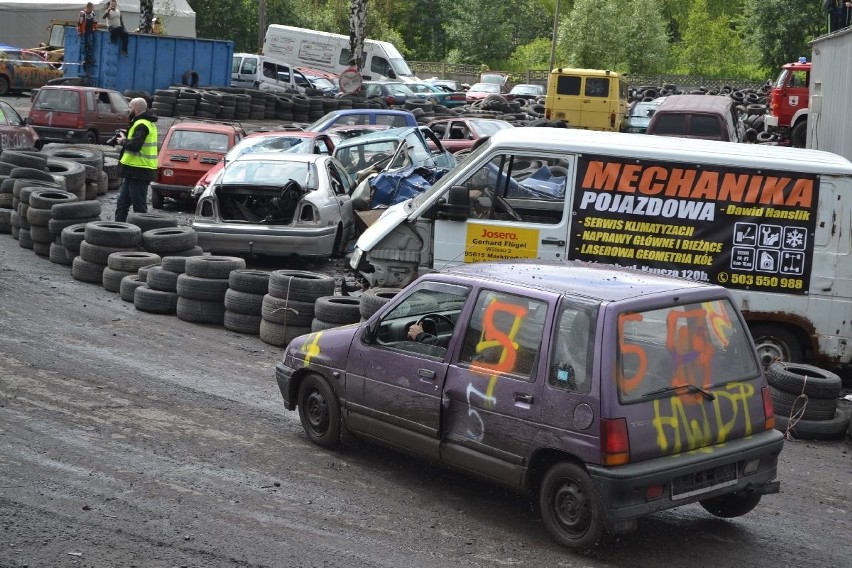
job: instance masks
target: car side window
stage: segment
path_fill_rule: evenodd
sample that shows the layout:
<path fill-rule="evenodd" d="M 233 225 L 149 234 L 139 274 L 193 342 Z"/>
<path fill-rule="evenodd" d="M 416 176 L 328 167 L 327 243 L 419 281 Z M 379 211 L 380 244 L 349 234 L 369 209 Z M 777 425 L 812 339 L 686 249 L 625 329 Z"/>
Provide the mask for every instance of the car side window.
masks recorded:
<path fill-rule="evenodd" d="M 113 112 L 120 114 L 127 113 L 129 108 L 128 104 L 126 99 L 116 92 L 110 92 L 109 95 L 113 110 Z"/>
<path fill-rule="evenodd" d="M 594 332 L 595 312 L 591 309 L 566 304 L 560 310 L 551 350 L 548 377 L 548 385 L 573 392 L 588 393 L 591 387 L 591 366 L 594 349 Z"/>
<path fill-rule="evenodd" d="M 379 75 L 387 76 L 390 68 L 389 62 L 385 59 L 381 57 L 377 56 L 372 56 L 370 68 L 371 72 L 381 74 Z"/>
<path fill-rule="evenodd" d="M 541 348 L 547 306 L 546 302 L 517 295 L 483 289 L 479 295 L 466 330 L 459 363 L 475 370 L 509 375 L 530 382 L 534 379 Z"/>
<path fill-rule="evenodd" d="M 246 74 L 250 74 L 252 75 L 256 73 L 257 69 L 257 59 L 251 58 L 245 58 L 243 62 L 241 73 Z"/>

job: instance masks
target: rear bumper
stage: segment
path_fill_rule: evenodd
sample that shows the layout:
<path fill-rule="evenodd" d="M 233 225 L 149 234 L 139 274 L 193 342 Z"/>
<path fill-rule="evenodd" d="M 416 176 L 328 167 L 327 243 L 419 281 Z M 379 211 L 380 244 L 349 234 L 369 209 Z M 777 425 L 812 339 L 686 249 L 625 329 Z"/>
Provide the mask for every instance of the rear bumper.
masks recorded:
<path fill-rule="evenodd" d="M 333 254 L 337 230 L 336 226 L 316 227 L 265 226 L 256 224 L 243 225 L 197 220 L 192 225 L 198 235 L 198 244 L 206 251 L 224 254 L 242 255 L 247 254 L 261 254 L 279 256 L 329 257 Z"/>
<path fill-rule="evenodd" d="M 778 457 L 783 446 L 783 436 L 780 431 L 770 430 L 737 440 L 691 452 L 612 468 L 589 466 L 588 470 L 598 490 L 610 521 L 613 525 L 611 529 L 616 531 L 628 521 L 659 511 L 742 490 L 753 490 L 762 493 L 777 493 L 777 484 L 770 483 L 776 477 Z M 736 471 L 736 478 L 725 483 L 711 484 L 707 487 L 687 492 L 680 496 L 673 496 L 673 481 L 679 479 L 703 479 L 712 478 L 711 473 L 726 468 Z M 654 485 L 664 485 L 662 497 L 650 500 L 645 500 L 645 490 Z"/>
<path fill-rule="evenodd" d="M 164 184 L 156 182 L 151 182 L 150 187 L 151 189 L 156 191 L 165 197 L 179 198 L 182 197 L 191 197 L 191 193 L 194 186 L 188 186 Z"/>
<path fill-rule="evenodd" d="M 82 142 L 89 131 L 85 129 L 61 128 L 51 127 L 33 126 L 34 131 L 35 130 L 42 142 Z"/>

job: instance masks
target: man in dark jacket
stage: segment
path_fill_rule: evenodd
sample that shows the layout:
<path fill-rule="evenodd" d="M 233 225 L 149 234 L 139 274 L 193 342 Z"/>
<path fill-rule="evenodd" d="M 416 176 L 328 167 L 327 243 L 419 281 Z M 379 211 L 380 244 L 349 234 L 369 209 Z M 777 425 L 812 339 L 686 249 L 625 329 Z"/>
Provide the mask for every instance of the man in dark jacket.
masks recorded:
<path fill-rule="evenodd" d="M 847 21 L 847 12 L 852 6 L 852 2 L 844 0 L 824 0 L 824 6 L 829 16 L 829 32 L 835 32 L 849 25 Z"/>
<path fill-rule="evenodd" d="M 147 191 L 150 182 L 156 180 L 157 170 L 157 148 L 158 136 L 156 124 L 158 118 L 147 107 L 147 102 L 142 98 L 135 98 L 130 101 L 130 126 L 128 132 L 120 131 L 116 138 L 116 145 L 122 147 L 119 172 L 123 179 L 116 206 L 115 221 L 125 222 L 131 205 L 134 211 L 140 213 L 147 212 Z"/>

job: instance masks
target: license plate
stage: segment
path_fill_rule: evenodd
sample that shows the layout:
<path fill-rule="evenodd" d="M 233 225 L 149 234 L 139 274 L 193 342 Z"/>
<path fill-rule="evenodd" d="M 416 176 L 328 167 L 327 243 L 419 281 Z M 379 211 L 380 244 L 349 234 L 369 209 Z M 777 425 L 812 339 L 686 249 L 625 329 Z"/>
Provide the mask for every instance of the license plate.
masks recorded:
<path fill-rule="evenodd" d="M 672 500 L 682 499 L 716 490 L 717 489 L 729 486 L 736 485 L 738 481 L 738 472 L 736 464 L 732 463 L 708 470 L 706 470 L 683 476 L 677 478 L 672 481 Z"/>

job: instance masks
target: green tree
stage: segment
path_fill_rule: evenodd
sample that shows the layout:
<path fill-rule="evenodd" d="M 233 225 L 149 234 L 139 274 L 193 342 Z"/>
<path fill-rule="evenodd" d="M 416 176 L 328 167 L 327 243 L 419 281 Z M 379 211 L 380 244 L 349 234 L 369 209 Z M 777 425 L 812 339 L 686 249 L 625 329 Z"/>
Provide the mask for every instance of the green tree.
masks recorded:
<path fill-rule="evenodd" d="M 810 0 L 745 0 L 742 19 L 746 42 L 759 53 L 760 61 L 764 66 L 774 71 L 785 63 L 797 60 L 801 56 L 810 57 L 811 49 L 809 45 L 810 40 L 827 32 L 827 18 L 821 2 Z"/>

